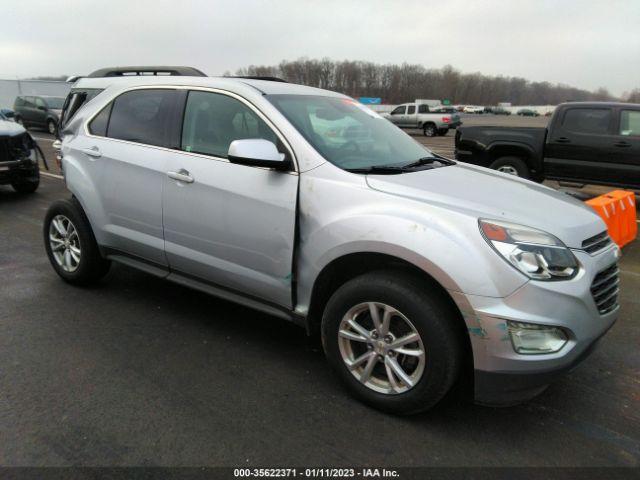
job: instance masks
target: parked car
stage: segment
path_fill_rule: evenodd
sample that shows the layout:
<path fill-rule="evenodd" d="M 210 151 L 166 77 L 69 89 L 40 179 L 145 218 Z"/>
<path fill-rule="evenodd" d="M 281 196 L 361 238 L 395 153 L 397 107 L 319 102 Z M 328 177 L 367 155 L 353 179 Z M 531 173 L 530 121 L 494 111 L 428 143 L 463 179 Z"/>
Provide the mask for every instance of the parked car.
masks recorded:
<path fill-rule="evenodd" d="M 503 172 L 538 181 L 549 179 L 579 183 L 611 185 L 636 189 L 640 188 L 640 104 L 596 103 L 565 103 L 557 107 L 547 128 L 473 127 L 465 127 L 457 132 L 455 142 L 455 153 L 458 160 L 498 170 Z"/>
<path fill-rule="evenodd" d="M 530 116 L 537 117 L 540 115 L 537 111 L 530 109 L 521 109 L 517 111 L 517 115 L 522 116 Z"/>
<path fill-rule="evenodd" d="M 39 166 L 34 142 L 24 127 L 10 120 L 4 119 L 2 114 L 0 118 L 0 185 L 10 184 L 18 193 L 32 193 L 39 187 Z"/>
<path fill-rule="evenodd" d="M 457 111 L 454 106 L 447 105 L 443 105 L 438 107 L 430 109 L 432 113 L 457 113 Z"/>
<path fill-rule="evenodd" d="M 483 114 L 484 112 L 484 107 L 478 106 L 466 106 L 462 109 L 464 113 L 477 114 Z"/>
<path fill-rule="evenodd" d="M 502 107 L 496 107 L 494 108 L 493 109 L 493 114 L 496 115 L 507 115 L 507 116 L 511 115 L 511 114 L 510 110 L 508 110 Z"/>
<path fill-rule="evenodd" d="M 323 350 L 338 376 L 355 396 L 382 410 L 405 414 L 428 409 L 440 401 L 458 380 L 473 380 L 475 400 L 493 404 L 509 404 L 538 394 L 554 378 L 578 364 L 618 316 L 617 246 L 609 239 L 604 222 L 593 211 L 568 195 L 515 178 L 437 156 L 358 101 L 337 93 L 279 82 L 227 78 L 139 77 L 116 82 L 84 106 L 64 128 L 61 151 L 64 175 L 72 199 L 55 202 L 46 213 L 43 230 L 45 249 L 55 272 L 67 282 L 81 285 L 98 281 L 115 261 L 296 323 L 322 335 Z M 362 142 L 331 133 L 351 129 Z"/>
<path fill-rule="evenodd" d="M 61 111 L 64 101 L 64 97 L 44 96 L 17 96 L 14 103 L 15 120 L 27 128 L 34 127 L 46 129 L 51 135 L 56 133 Z"/>
<path fill-rule="evenodd" d="M 433 108 L 441 108 L 439 107 L 432 107 L 423 103 L 406 103 L 398 106 L 388 114 L 382 115 L 397 127 L 408 129 L 421 129 L 426 137 L 432 137 L 438 135 L 446 135 L 450 129 L 454 129 L 462 124 L 459 115 L 454 113 L 450 114 L 435 113 L 430 110 Z"/>

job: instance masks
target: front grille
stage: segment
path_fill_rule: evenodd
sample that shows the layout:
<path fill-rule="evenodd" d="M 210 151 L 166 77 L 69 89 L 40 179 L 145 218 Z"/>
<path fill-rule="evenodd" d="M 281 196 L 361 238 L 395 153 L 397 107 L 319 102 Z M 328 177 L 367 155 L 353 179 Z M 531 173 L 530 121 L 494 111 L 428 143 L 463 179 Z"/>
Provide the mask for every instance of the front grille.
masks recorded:
<path fill-rule="evenodd" d="M 582 249 L 587 252 L 591 254 L 603 249 L 610 245 L 612 241 L 607 232 L 605 231 L 601 233 L 587 239 L 582 242 Z"/>
<path fill-rule="evenodd" d="M 26 157 L 29 155 L 29 151 L 32 147 L 31 144 L 31 140 L 27 132 L 22 134 L 13 136 L 4 136 L 0 137 L 0 162 L 12 161 Z"/>
<path fill-rule="evenodd" d="M 591 292 L 599 312 L 603 315 L 612 311 L 618 306 L 619 282 L 618 276 L 619 272 L 617 264 L 613 265 L 598 273 L 595 277 L 591 286 Z"/>

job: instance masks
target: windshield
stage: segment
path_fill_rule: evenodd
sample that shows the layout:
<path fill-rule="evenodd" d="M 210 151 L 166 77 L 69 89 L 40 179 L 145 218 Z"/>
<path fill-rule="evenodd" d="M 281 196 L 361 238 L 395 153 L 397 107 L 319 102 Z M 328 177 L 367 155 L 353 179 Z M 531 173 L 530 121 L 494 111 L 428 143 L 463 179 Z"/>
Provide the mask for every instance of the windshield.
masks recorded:
<path fill-rule="evenodd" d="M 65 99 L 66 98 L 60 97 L 48 97 L 44 99 L 47 105 L 50 109 L 58 110 L 62 109 Z"/>
<path fill-rule="evenodd" d="M 318 152 L 331 163 L 343 169 L 354 170 L 367 169 L 379 166 L 403 165 L 433 156 L 430 151 L 388 121 L 366 107 L 351 99 L 322 96 L 290 95 L 266 95 L 268 99 L 293 125 Z"/>

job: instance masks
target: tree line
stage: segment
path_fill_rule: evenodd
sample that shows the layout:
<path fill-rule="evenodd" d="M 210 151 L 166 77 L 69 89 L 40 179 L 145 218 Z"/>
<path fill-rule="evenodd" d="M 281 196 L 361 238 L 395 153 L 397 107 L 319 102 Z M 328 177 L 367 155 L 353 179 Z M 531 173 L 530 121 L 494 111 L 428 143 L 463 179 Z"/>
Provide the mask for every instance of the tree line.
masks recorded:
<path fill-rule="evenodd" d="M 603 87 L 593 92 L 566 85 L 547 82 L 533 82 L 517 77 L 491 76 L 478 73 L 463 73 L 449 65 L 442 68 L 429 68 L 416 64 L 378 64 L 366 61 L 334 61 L 328 58 L 318 59 L 303 58 L 293 61 L 282 61 L 279 65 L 265 66 L 253 65 L 237 70 L 235 76 L 270 76 L 282 78 L 290 82 L 338 91 L 354 97 L 380 97 L 383 103 L 394 104 L 405 102 L 418 98 L 448 100 L 453 104 L 496 105 L 500 102 L 509 102 L 515 105 L 554 105 L 567 101 L 605 101 L 618 100 Z M 627 95 L 640 97 L 640 88 Z M 227 71 L 226 76 L 232 75 Z"/>

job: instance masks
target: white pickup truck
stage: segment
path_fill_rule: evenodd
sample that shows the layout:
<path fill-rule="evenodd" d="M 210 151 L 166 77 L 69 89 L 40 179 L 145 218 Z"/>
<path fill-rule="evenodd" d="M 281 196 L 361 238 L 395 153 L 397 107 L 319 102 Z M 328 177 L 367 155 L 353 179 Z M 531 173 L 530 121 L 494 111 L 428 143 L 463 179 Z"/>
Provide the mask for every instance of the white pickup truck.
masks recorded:
<path fill-rule="evenodd" d="M 435 113 L 430 110 L 437 109 L 433 106 L 416 100 L 416 102 L 402 104 L 393 109 L 390 113 L 382 115 L 386 118 L 400 128 L 409 129 L 422 129 L 425 136 L 430 137 L 438 135 L 446 135 L 450 129 L 454 129 L 462 124 L 459 114 L 453 113 Z"/>

